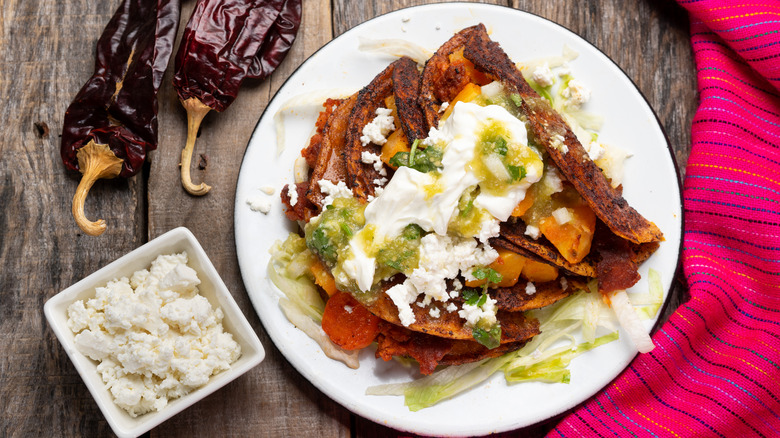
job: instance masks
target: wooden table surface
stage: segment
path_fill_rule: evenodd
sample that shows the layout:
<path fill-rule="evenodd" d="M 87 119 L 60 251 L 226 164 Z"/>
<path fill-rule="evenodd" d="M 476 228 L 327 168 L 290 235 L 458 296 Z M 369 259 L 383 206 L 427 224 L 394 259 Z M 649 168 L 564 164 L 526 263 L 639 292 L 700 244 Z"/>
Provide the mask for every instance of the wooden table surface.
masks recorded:
<path fill-rule="evenodd" d="M 250 135 L 268 100 L 297 66 L 322 45 L 356 25 L 378 15 L 404 7 L 432 2 L 417 0 L 305 0 L 302 27 L 290 55 L 268 81 L 246 83 L 234 104 L 222 114 L 211 113 L 203 123 L 196 153 L 208 155 L 208 167 L 194 172 L 194 181 L 205 180 L 214 187 L 209 195 L 198 198 L 187 195 L 180 186 L 177 165 L 186 134 L 186 118 L 171 84 L 172 61 L 160 93 L 160 145 L 141 174 L 133 178 L 98 182 L 88 197 L 86 209 L 88 218 L 106 218 L 109 230 L 100 237 L 82 234 L 71 217 L 71 200 L 79 178 L 65 171 L 58 154 L 63 115 L 72 98 L 92 73 L 95 42 L 120 0 L 0 0 L 0 305 L 0 436 L 111 436 L 111 430 L 43 316 L 44 301 L 113 260 L 174 227 L 187 226 L 199 240 L 268 351 L 264 363 L 149 433 L 153 436 L 394 436 L 399 433 L 354 415 L 320 392 L 292 368 L 268 337 L 250 303 L 239 272 L 234 241 L 233 210 L 238 170 Z M 671 0 L 508 0 L 490 2 L 528 11 L 562 24 L 606 52 L 635 82 L 658 115 L 674 149 L 682 174 L 688 153 L 691 121 L 696 107 L 695 74 L 689 42 L 687 14 Z M 685 290 L 680 280 L 674 288 L 665 317 L 684 300 Z M 194 6 L 194 0 L 184 1 L 180 34 Z M 522 436 L 542 435 L 548 424 L 523 430 Z"/>

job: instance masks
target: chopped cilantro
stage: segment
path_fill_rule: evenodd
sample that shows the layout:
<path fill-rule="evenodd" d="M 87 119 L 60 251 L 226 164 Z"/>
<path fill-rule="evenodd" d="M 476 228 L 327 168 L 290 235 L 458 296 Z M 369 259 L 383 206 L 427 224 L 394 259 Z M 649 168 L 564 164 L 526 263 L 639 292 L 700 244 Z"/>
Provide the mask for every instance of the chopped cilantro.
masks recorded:
<path fill-rule="evenodd" d="M 417 149 L 418 145 L 420 141 L 419 139 L 416 139 L 413 143 L 410 150 L 408 158 L 408 162 L 410 167 L 414 166 L 414 163 L 415 153 Z"/>
<path fill-rule="evenodd" d="M 418 225 L 416 224 L 408 224 L 402 232 L 402 237 L 408 240 L 413 240 L 420 239 L 424 230 Z"/>
<path fill-rule="evenodd" d="M 490 283 L 496 284 L 502 282 L 503 278 L 501 274 L 495 270 L 491 268 L 482 267 L 478 267 L 473 270 L 472 274 L 476 279 L 481 280 L 486 280 Z"/>
<path fill-rule="evenodd" d="M 353 233 L 349 226 L 345 223 L 340 223 L 339 225 L 342 232 L 348 237 L 352 237 L 353 235 Z"/>
<path fill-rule="evenodd" d="M 523 101 L 522 97 L 519 94 L 515 93 L 510 95 L 510 98 L 514 104 L 518 107 L 519 107 L 522 105 Z"/>
<path fill-rule="evenodd" d="M 469 199 L 468 203 L 467 204 L 463 210 L 459 213 L 461 217 L 466 217 L 469 215 L 473 208 L 473 199 Z"/>
<path fill-rule="evenodd" d="M 472 306 L 477 304 L 481 297 L 481 294 L 479 290 L 470 288 L 466 288 L 462 290 L 461 294 L 464 300 L 465 300 L 465 304 L 472 305 Z"/>
<path fill-rule="evenodd" d="M 513 181 L 519 181 L 526 177 L 526 170 L 524 166 L 507 165 L 506 167 Z"/>
<path fill-rule="evenodd" d="M 499 155 L 503 157 L 507 155 L 508 150 L 507 145 L 507 140 L 500 136 L 498 136 L 494 142 L 494 151 Z"/>
<path fill-rule="evenodd" d="M 424 149 L 417 149 L 413 144 L 413 149 L 409 152 L 397 152 L 390 160 L 390 164 L 395 167 L 410 167 L 418 171 L 425 173 L 440 169 L 442 166 L 441 160 L 444 153 L 435 147 L 431 146 Z M 418 144 L 416 140 L 415 145 Z"/>
<path fill-rule="evenodd" d="M 325 230 L 318 227 L 312 234 L 309 243 L 313 250 L 314 250 L 327 261 L 331 262 L 335 262 L 337 257 L 336 254 L 336 249 L 330 240 Z"/>
<path fill-rule="evenodd" d="M 481 328 L 475 327 L 472 330 L 472 335 L 475 340 L 482 345 L 490 349 L 496 348 L 500 345 L 501 333 L 501 327 L 498 323 L 494 325 L 488 330 L 485 330 Z"/>

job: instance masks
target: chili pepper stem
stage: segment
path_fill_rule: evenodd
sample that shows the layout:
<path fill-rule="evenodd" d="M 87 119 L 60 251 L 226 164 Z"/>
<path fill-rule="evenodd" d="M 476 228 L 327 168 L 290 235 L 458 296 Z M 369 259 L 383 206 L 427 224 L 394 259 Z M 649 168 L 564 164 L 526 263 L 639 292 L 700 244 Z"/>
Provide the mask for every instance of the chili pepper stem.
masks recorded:
<path fill-rule="evenodd" d="M 90 189 L 98 179 L 109 179 L 118 176 L 122 169 L 123 161 L 114 154 L 107 145 L 97 144 L 90 140 L 88 144 L 77 150 L 77 158 L 80 171 L 83 175 L 73 198 L 72 213 L 77 224 L 87 235 L 98 236 L 106 230 L 106 222 L 102 218 L 94 222 L 87 219 L 84 212 L 85 200 Z"/>
<path fill-rule="evenodd" d="M 190 171 L 192 155 L 194 150 L 194 145 L 197 139 L 197 134 L 201 123 L 206 114 L 212 109 L 196 98 L 192 97 L 181 102 L 187 112 L 188 126 L 188 133 L 185 147 L 182 151 L 180 164 L 181 170 L 181 179 L 182 185 L 187 192 L 196 196 L 202 196 L 209 192 L 210 186 L 202 182 L 198 185 L 192 184 Z"/>

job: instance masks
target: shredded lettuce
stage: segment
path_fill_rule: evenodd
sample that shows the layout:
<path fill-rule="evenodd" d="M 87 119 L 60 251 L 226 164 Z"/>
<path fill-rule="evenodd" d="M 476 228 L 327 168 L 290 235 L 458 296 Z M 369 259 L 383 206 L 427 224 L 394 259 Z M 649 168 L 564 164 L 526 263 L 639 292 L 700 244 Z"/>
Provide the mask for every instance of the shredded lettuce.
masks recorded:
<path fill-rule="evenodd" d="M 555 350 L 556 352 L 545 359 L 538 362 L 527 365 L 509 366 L 505 371 L 505 377 L 508 383 L 515 383 L 529 381 L 539 381 L 551 383 L 569 383 L 570 377 L 570 371 L 568 367 L 572 359 L 587 351 L 618 339 L 619 335 L 617 331 L 602 336 L 591 342 L 585 342 L 581 343 L 574 348 L 563 347 Z"/>
<path fill-rule="evenodd" d="M 629 293 L 629 298 L 632 305 L 635 309 L 640 318 L 644 320 L 651 319 L 657 314 L 663 302 L 663 288 L 660 274 L 655 270 L 651 268 L 648 273 L 649 293 Z"/>
<path fill-rule="evenodd" d="M 324 303 L 313 280 L 306 276 L 301 272 L 296 275 L 291 272 L 302 270 L 309 272 L 310 264 L 304 268 L 298 267 L 291 270 L 290 267 L 295 265 L 291 263 L 294 259 L 297 263 L 303 264 L 305 259 L 314 260 L 302 255 L 310 252 L 305 244 L 305 239 L 295 234 L 291 233 L 284 242 L 276 242 L 270 251 L 272 256 L 267 269 L 268 275 L 271 280 L 301 312 L 316 322 L 320 324 L 324 310 Z"/>
<path fill-rule="evenodd" d="M 459 394 L 487 379 L 506 364 L 505 356 L 494 359 L 488 359 L 477 362 L 448 367 L 430 375 L 410 382 L 372 386 L 366 389 L 366 395 L 403 395 L 405 399 L 405 405 L 412 411 L 417 411 Z"/>
<path fill-rule="evenodd" d="M 419 45 L 409 41 L 401 39 L 375 39 L 363 37 L 359 37 L 359 44 L 358 48 L 360 51 L 381 53 L 400 58 L 400 57 L 407 56 L 422 66 L 434 53 Z"/>
<path fill-rule="evenodd" d="M 539 318 L 541 333 L 519 350 L 499 357 L 474 363 L 445 368 L 425 377 L 409 382 L 374 386 L 367 389 L 366 395 L 404 395 L 405 404 L 410 410 L 415 411 L 428 407 L 465 391 L 481 383 L 498 371 L 503 371 L 508 383 L 513 383 L 533 380 L 547 382 L 569 383 L 569 372 L 566 368 L 574 357 L 599 346 L 618 339 L 618 332 L 614 331 L 588 342 L 578 342 L 574 334 L 586 324 L 614 329 L 609 322 L 609 308 L 599 299 L 599 295 L 580 290 L 570 297 L 545 308 L 529 312 L 534 317 Z"/>
<path fill-rule="evenodd" d="M 283 242 L 277 241 L 270 250 L 272 256 L 267 268 L 268 276 L 277 288 L 286 295 L 279 300 L 280 307 L 290 322 L 314 340 L 328 357 L 343 362 L 349 367 L 355 369 L 359 367 L 358 351 L 350 351 L 344 350 L 334 344 L 326 334 L 322 331 L 321 324 L 325 305 L 314 282 L 307 275 L 316 258 L 305 245 L 305 239 L 291 232 L 287 239 Z"/>
<path fill-rule="evenodd" d="M 543 57 L 521 62 L 517 64 L 517 66 L 528 80 L 536 68 L 547 64 L 551 69 L 561 67 L 566 63 L 575 59 L 579 56 L 579 53 L 566 45 L 564 45 L 560 56 Z"/>

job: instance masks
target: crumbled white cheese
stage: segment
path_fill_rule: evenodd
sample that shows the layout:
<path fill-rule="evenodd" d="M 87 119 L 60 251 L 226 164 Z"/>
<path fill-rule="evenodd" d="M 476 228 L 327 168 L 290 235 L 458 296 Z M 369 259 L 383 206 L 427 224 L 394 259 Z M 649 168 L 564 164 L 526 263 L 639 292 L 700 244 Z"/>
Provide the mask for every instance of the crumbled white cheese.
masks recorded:
<path fill-rule="evenodd" d="M 537 227 L 532 225 L 528 225 L 527 224 L 526 229 L 524 234 L 530 237 L 535 240 L 537 240 L 540 236 L 540 229 Z"/>
<path fill-rule="evenodd" d="M 579 81 L 575 79 L 571 79 L 568 84 L 568 86 L 561 91 L 561 95 L 566 99 L 565 105 L 572 108 L 579 108 L 591 98 L 591 91 Z"/>
<path fill-rule="evenodd" d="M 554 84 L 555 78 L 549 66 L 546 62 L 545 64 L 537 67 L 534 71 L 532 75 L 532 80 L 541 87 L 548 87 Z"/>
<path fill-rule="evenodd" d="M 604 154 L 605 150 L 601 144 L 595 141 L 592 141 L 586 144 L 584 142 L 583 145 L 585 147 L 589 157 L 594 161 L 599 160 Z"/>
<path fill-rule="evenodd" d="M 480 242 L 485 243 L 491 238 L 496 237 L 500 234 L 500 220 L 493 218 L 483 221 L 479 232 L 476 237 Z"/>
<path fill-rule="evenodd" d="M 560 278 L 560 282 L 561 288 L 565 291 L 568 287 L 568 283 L 565 277 L 561 276 Z"/>
<path fill-rule="evenodd" d="M 458 307 L 453 303 L 448 303 L 446 309 L 447 311 L 451 313 L 457 311 L 458 309 Z"/>
<path fill-rule="evenodd" d="M 187 253 L 159 256 L 148 270 L 137 271 L 130 279 L 125 277 L 111 281 L 106 286 L 97 288 L 95 297 L 86 301 L 76 301 L 68 307 L 68 326 L 75 334 L 76 347 L 83 354 L 99 362 L 97 369 L 117 405 L 126 410 L 133 417 L 165 407 L 170 399 L 180 397 L 205 384 L 212 375 L 227 369 L 241 354 L 240 347 L 229 333 L 225 333 L 222 326 L 223 313 L 221 309 L 213 309 L 206 298 L 198 294 L 199 280 L 195 271 L 187 266 Z"/>
<path fill-rule="evenodd" d="M 488 296 L 484 304 L 480 306 L 465 304 L 462 305 L 462 309 L 458 311 L 460 317 L 466 320 L 466 325 L 474 327 L 479 323 L 484 325 L 491 326 L 496 323 L 496 301 Z"/>
<path fill-rule="evenodd" d="M 376 154 L 366 151 L 361 152 L 361 161 L 366 164 L 372 164 L 375 171 L 376 171 L 382 176 L 386 176 L 387 174 L 386 170 L 380 156 Z"/>
<path fill-rule="evenodd" d="M 393 116 L 391 116 L 392 110 L 385 108 L 377 108 L 376 113 L 375 111 L 376 116 L 371 122 L 364 126 L 360 139 L 363 146 L 366 146 L 371 143 L 378 145 L 383 145 L 387 141 L 386 136 L 395 129 L 394 120 Z"/>
<path fill-rule="evenodd" d="M 568 153 L 568 147 L 565 143 L 565 139 L 561 134 L 556 134 L 552 136 L 551 143 L 552 148 L 557 150 L 564 154 Z"/>
<path fill-rule="evenodd" d="M 410 304 L 416 300 L 417 294 L 416 290 L 407 286 L 405 282 L 392 287 L 386 291 L 387 296 L 391 298 L 398 310 L 399 318 L 403 326 L 408 326 L 415 322 L 415 316 L 411 308 Z"/>
<path fill-rule="evenodd" d="M 404 15 L 401 20 L 405 23 L 410 21 L 411 19 L 408 15 Z"/>
<path fill-rule="evenodd" d="M 450 294 L 453 298 L 457 298 L 458 296 L 458 291 L 459 291 L 463 288 L 463 284 L 462 283 L 459 279 L 455 278 L 452 282 L 452 283 L 454 290 Z"/>
<path fill-rule="evenodd" d="M 267 195 L 273 195 L 275 192 L 275 188 L 272 186 L 268 185 L 264 185 L 259 188 L 260 190 L 261 191 Z"/>
<path fill-rule="evenodd" d="M 441 302 L 448 302 L 450 298 L 457 298 L 458 292 L 447 292 L 446 279 L 453 279 L 459 274 L 465 275 L 475 266 L 487 266 L 498 257 L 498 253 L 488 245 L 480 245 L 473 238 L 455 238 L 431 233 L 421 238 L 419 266 L 408 277 L 403 283 L 392 287 L 386 292 L 398 309 L 400 321 L 405 327 L 416 321 L 410 305 L 416 301 L 419 295 L 424 295 L 421 308 L 431 303 L 434 299 Z"/>
<path fill-rule="evenodd" d="M 536 289 L 535 284 L 529 281 L 526 286 L 525 291 L 527 295 L 532 295 L 536 293 Z"/>
<path fill-rule="evenodd" d="M 353 311 L 354 310 L 352 306 L 346 305 L 345 304 L 344 309 L 348 314 L 351 314 Z"/>
<path fill-rule="evenodd" d="M 263 195 L 259 196 L 254 196 L 247 198 L 246 202 L 249 207 L 252 211 L 259 212 L 266 214 L 270 212 L 272 204 L 271 199 Z"/>
<path fill-rule="evenodd" d="M 449 107 L 450 103 L 448 102 L 444 102 L 440 105 L 439 112 L 440 113 L 441 113 L 445 112 L 448 107 Z"/>
<path fill-rule="evenodd" d="M 419 267 L 414 270 L 407 280 L 419 291 L 423 291 L 426 295 L 443 302 L 449 299 L 445 280 L 455 278 L 459 273 L 469 271 L 475 266 L 487 266 L 498 257 L 498 253 L 488 245 L 478 245 L 476 240 L 469 238 L 457 238 L 431 233 L 421 238 Z"/>
<path fill-rule="evenodd" d="M 332 204 L 336 198 L 349 198 L 353 196 L 352 192 L 342 180 L 335 184 L 328 180 L 322 179 L 317 182 L 322 193 L 327 196 L 323 200 L 323 207 Z"/>
<path fill-rule="evenodd" d="M 431 307 L 429 311 L 429 315 L 433 318 L 439 318 L 440 316 L 440 309 L 437 307 Z"/>
<path fill-rule="evenodd" d="M 543 181 L 543 185 L 549 188 L 552 193 L 557 193 L 563 190 L 562 178 L 559 172 L 556 168 L 549 168 L 545 170 Z"/>
<path fill-rule="evenodd" d="M 298 200 L 298 194 L 296 186 L 295 186 L 291 184 L 287 186 L 287 193 L 290 199 L 290 204 L 291 206 L 295 206 L 297 204 Z"/>

